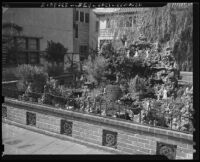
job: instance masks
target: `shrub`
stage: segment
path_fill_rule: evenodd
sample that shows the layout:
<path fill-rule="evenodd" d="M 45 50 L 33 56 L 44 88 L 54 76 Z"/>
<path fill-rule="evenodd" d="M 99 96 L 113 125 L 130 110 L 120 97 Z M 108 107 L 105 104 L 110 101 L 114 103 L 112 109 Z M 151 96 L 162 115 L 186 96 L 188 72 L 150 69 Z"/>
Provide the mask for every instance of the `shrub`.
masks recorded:
<path fill-rule="evenodd" d="M 16 71 L 15 67 L 12 67 L 8 68 L 4 68 L 6 69 L 2 71 L 2 81 L 8 81 L 17 80 L 16 76 L 15 75 L 15 71 Z"/>
<path fill-rule="evenodd" d="M 63 62 L 64 58 L 64 56 L 66 53 L 67 52 L 67 48 L 66 48 L 60 43 L 53 42 L 52 40 L 50 41 L 48 41 L 47 44 L 46 53 L 45 58 L 50 62 L 55 62 L 60 63 L 58 62 Z"/>
<path fill-rule="evenodd" d="M 64 66 L 63 64 L 53 63 L 55 64 L 49 63 L 46 62 L 44 65 L 44 69 L 48 74 L 49 77 L 53 77 L 58 76 L 63 74 Z"/>
<path fill-rule="evenodd" d="M 135 78 L 131 79 L 128 84 L 129 85 L 129 89 L 128 87 L 130 93 L 132 97 L 132 98 L 141 97 L 142 93 L 143 94 L 146 87 L 145 80 L 137 75 L 136 74 Z"/>
<path fill-rule="evenodd" d="M 17 67 L 15 76 L 19 79 L 19 82 L 17 86 L 19 90 L 26 90 L 30 81 L 32 84 L 32 88 L 33 92 L 42 93 L 48 76 L 47 73 L 45 73 L 43 68 L 35 66 L 25 64 Z"/>
<path fill-rule="evenodd" d="M 96 57 L 94 61 L 88 60 L 88 61 L 84 63 L 84 70 L 86 71 L 87 75 L 88 76 L 86 76 L 88 80 L 92 82 L 96 82 L 99 85 L 100 82 L 103 81 L 103 77 L 105 74 L 105 70 L 107 66 L 107 62 L 105 58 L 101 56 L 97 56 L 99 57 Z"/>
<path fill-rule="evenodd" d="M 105 58 L 108 58 L 112 56 L 114 53 L 114 49 L 112 45 L 112 43 L 104 43 L 101 48 L 99 53 L 101 53 L 99 54 Z"/>
<path fill-rule="evenodd" d="M 102 89 L 100 88 L 96 89 L 93 89 L 89 94 L 89 96 L 93 99 L 98 98 L 98 95 L 99 97 L 102 93 Z"/>

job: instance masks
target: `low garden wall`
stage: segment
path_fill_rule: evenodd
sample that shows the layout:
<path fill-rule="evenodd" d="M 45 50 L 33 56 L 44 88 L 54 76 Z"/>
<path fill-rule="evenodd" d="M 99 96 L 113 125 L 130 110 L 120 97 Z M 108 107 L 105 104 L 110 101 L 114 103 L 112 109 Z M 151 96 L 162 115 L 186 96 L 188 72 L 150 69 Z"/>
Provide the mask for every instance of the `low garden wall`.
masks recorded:
<path fill-rule="evenodd" d="M 3 121 L 8 120 L 32 127 L 34 127 L 59 134 L 61 134 L 102 146 L 106 148 L 112 148 L 126 154 L 143 154 L 158 155 L 162 154 L 166 155 L 169 159 L 192 159 L 194 151 L 193 146 L 193 135 L 176 131 L 154 127 L 137 124 L 130 121 L 124 121 L 120 119 L 112 118 L 101 117 L 96 115 L 93 115 L 55 108 L 55 107 L 17 100 L 9 98 L 5 98 L 5 102 L 2 107 L 2 113 Z"/>

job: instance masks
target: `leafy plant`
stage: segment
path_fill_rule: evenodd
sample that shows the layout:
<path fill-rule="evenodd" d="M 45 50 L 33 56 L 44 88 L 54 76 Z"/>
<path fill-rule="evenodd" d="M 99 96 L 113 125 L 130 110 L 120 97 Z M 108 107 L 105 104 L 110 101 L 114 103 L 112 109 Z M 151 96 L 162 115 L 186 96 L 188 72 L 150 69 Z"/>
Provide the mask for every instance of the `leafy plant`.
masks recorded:
<path fill-rule="evenodd" d="M 99 85 L 102 80 L 103 82 L 103 78 L 105 74 L 105 70 L 108 64 L 107 65 L 107 61 L 104 57 L 100 56 L 97 56 L 94 61 L 90 60 L 88 60 L 88 61 L 84 63 L 84 69 L 87 75 L 88 76 L 86 76 L 88 80 L 92 82 L 96 82 Z"/>
<path fill-rule="evenodd" d="M 58 63 L 63 62 L 64 58 L 64 54 L 65 55 L 67 51 L 67 47 L 66 49 L 62 44 L 58 42 L 59 43 L 54 42 L 51 40 L 52 41 L 48 41 L 47 44 L 46 53 L 45 57 L 49 62 L 53 62 L 54 64 L 54 62 Z"/>
<path fill-rule="evenodd" d="M 131 94 L 132 98 L 139 98 L 137 97 L 141 98 L 145 90 L 146 86 L 145 80 L 137 75 L 136 74 L 135 78 L 131 79 L 128 84 L 129 86 L 129 93 Z"/>
<path fill-rule="evenodd" d="M 108 58 L 112 56 L 113 56 L 114 52 L 114 47 L 113 49 L 112 43 L 104 43 L 101 48 L 99 53 L 101 53 L 99 54 L 105 58 Z"/>
<path fill-rule="evenodd" d="M 192 71 L 193 43 L 193 32 L 192 34 L 193 28 L 193 10 L 192 5 L 188 6 L 183 9 L 175 9 L 170 3 L 166 6 L 161 8 L 152 8 L 146 15 L 143 20 L 143 31 L 148 40 L 155 41 L 159 41 L 162 47 L 169 43 L 172 45 L 173 50 L 173 54 L 178 62 L 178 64 L 181 70 L 185 70 L 180 66 L 186 61 L 187 63 L 186 67 L 187 66 L 186 70 L 188 70 Z"/>
<path fill-rule="evenodd" d="M 48 76 L 47 73 L 45 73 L 43 68 L 41 67 L 33 66 L 28 64 L 22 64 L 24 65 L 19 65 L 16 70 L 16 76 L 19 80 L 18 87 L 19 90 L 26 90 L 30 81 L 32 84 L 32 88 L 33 92 L 43 93 L 44 86 L 46 82 Z"/>
<path fill-rule="evenodd" d="M 15 71 L 16 71 L 15 67 L 11 67 L 9 68 L 5 68 L 5 70 L 2 70 L 2 81 L 8 81 L 17 80 L 17 79 L 15 75 Z"/>
<path fill-rule="evenodd" d="M 64 67 L 63 64 L 53 63 L 55 64 L 50 63 L 46 63 L 48 62 L 44 63 L 44 70 L 48 73 L 49 77 L 53 77 L 58 76 L 62 74 L 63 74 Z"/>

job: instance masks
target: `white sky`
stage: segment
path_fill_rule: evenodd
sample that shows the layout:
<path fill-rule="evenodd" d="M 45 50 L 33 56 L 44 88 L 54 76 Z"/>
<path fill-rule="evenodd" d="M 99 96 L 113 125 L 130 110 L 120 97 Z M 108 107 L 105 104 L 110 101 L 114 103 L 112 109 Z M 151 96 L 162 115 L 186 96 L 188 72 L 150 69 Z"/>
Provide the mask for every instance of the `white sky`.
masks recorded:
<path fill-rule="evenodd" d="M 119 10 L 121 8 L 97 8 L 92 11 L 96 12 L 113 12 Z"/>

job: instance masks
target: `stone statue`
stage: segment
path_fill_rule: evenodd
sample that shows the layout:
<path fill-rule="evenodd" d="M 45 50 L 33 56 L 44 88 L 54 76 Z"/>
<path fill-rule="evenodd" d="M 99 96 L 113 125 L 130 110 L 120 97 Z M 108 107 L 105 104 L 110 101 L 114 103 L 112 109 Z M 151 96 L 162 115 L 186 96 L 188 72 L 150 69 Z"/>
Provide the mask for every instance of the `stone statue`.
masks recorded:
<path fill-rule="evenodd" d="M 149 50 L 146 50 L 146 58 L 144 59 L 148 59 L 149 55 Z"/>
<path fill-rule="evenodd" d="M 189 91 L 189 90 L 188 86 L 185 90 L 184 95 L 187 95 Z"/>
<path fill-rule="evenodd" d="M 32 85 L 33 84 L 29 83 L 25 93 L 27 94 L 32 92 Z"/>
<path fill-rule="evenodd" d="M 160 100 L 162 93 L 162 89 L 160 89 L 157 94 L 157 100 Z"/>
<path fill-rule="evenodd" d="M 173 68 L 177 69 L 177 64 L 175 60 L 173 67 Z"/>
<path fill-rule="evenodd" d="M 167 92 L 168 92 L 164 87 L 163 92 L 163 99 L 167 99 Z"/>
<path fill-rule="evenodd" d="M 127 57 L 130 58 L 130 50 L 127 50 Z"/>
<path fill-rule="evenodd" d="M 138 57 L 139 55 L 138 54 L 138 50 L 136 50 L 134 57 Z"/>
<path fill-rule="evenodd" d="M 193 85 L 189 91 L 190 94 L 194 93 L 193 92 Z"/>
<path fill-rule="evenodd" d="M 106 88 L 103 89 L 103 94 L 107 93 L 106 92 Z"/>

